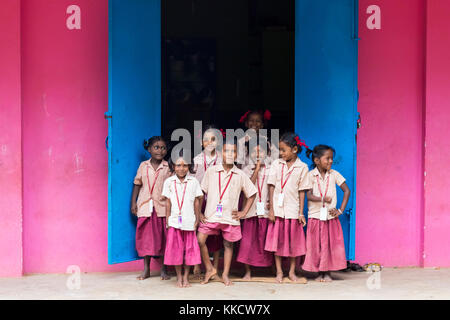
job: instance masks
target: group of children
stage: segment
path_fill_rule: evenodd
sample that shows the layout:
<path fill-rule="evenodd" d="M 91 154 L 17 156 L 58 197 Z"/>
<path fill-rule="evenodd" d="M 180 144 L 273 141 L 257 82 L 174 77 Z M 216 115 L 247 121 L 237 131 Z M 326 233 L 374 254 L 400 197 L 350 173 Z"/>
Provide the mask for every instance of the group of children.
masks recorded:
<path fill-rule="evenodd" d="M 278 148 L 280 157 L 276 159 L 270 158 L 270 152 L 273 148 L 267 139 L 261 136 L 244 138 L 236 143 L 225 141 L 220 153 L 217 144 L 217 139 L 210 127 L 202 136 L 203 151 L 192 162 L 181 154 L 177 159 L 165 160 L 168 150 L 163 137 L 154 137 L 145 142 L 144 146 L 149 152 L 152 158 L 141 163 L 134 181 L 131 203 L 131 212 L 137 216 L 136 247 L 139 256 L 144 257 L 144 271 L 137 279 L 147 279 L 150 275 L 150 258 L 162 259 L 161 279 L 167 280 L 166 265 L 175 267 L 178 287 L 189 287 L 190 268 L 194 265 L 194 274 L 199 275 L 202 261 L 206 270 L 201 283 L 206 284 L 217 275 L 220 249 L 224 249 L 222 280 L 225 285 L 231 285 L 229 274 L 233 255 L 234 243 L 239 242 L 237 261 L 245 265 L 244 279 L 251 280 L 251 267 L 276 267 L 276 280 L 281 283 L 283 279 L 282 258 L 289 258 L 289 279 L 294 282 L 306 283 L 306 279 L 296 277 L 296 263 L 301 256 L 303 270 L 318 273 L 317 281 L 328 282 L 332 280 L 329 272 L 347 268 L 342 229 L 338 217 L 344 211 L 350 196 L 350 191 L 341 174 L 331 168 L 335 151 L 331 146 L 319 145 L 310 150 L 295 133 L 286 133 L 280 139 Z M 259 111 L 250 111 L 245 114 L 243 123 L 258 134 L 265 124 L 267 114 Z M 238 144 L 247 146 L 244 164 L 240 169 L 235 165 L 238 155 Z M 297 157 L 305 146 L 307 156 L 313 160 L 314 169 L 309 171 L 307 165 Z M 342 204 L 337 208 L 336 184 L 345 192 Z M 308 224 L 303 213 L 305 196 L 308 200 Z M 210 261 L 210 252 L 214 253 L 214 261 Z M 303 228 L 307 225 L 306 238 Z"/>

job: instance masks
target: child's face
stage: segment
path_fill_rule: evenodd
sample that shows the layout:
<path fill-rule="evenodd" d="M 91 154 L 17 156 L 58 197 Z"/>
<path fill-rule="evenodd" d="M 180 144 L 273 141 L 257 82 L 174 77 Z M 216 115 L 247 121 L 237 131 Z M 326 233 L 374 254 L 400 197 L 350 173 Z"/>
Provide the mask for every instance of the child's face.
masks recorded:
<path fill-rule="evenodd" d="M 259 145 L 255 146 L 250 154 L 251 159 L 256 162 L 257 161 L 259 160 L 263 162 L 267 155 L 266 150 L 264 150 L 264 148 Z"/>
<path fill-rule="evenodd" d="M 253 113 L 249 115 L 247 120 L 246 123 L 246 127 L 249 129 L 253 129 L 257 132 L 261 129 L 263 129 L 264 125 L 263 120 L 260 114 L 258 113 Z"/>
<path fill-rule="evenodd" d="M 223 163 L 230 165 L 232 164 L 236 161 L 237 155 L 237 149 L 236 145 L 232 144 L 224 144 L 223 149 Z"/>
<path fill-rule="evenodd" d="M 288 145 L 282 141 L 280 141 L 279 146 L 279 150 L 280 156 L 283 160 L 288 161 L 292 160 L 295 157 L 297 157 L 298 149 L 297 145 L 292 148 Z"/>
<path fill-rule="evenodd" d="M 318 167 L 323 170 L 327 171 L 331 170 L 331 169 L 333 162 L 333 151 L 331 150 L 326 150 L 324 154 L 319 158 L 315 158 L 314 161 L 317 167 Z"/>
<path fill-rule="evenodd" d="M 209 152 L 211 152 L 215 150 L 217 146 L 217 141 L 216 137 L 212 131 L 208 131 L 204 133 L 202 144 L 204 149 Z"/>
<path fill-rule="evenodd" d="M 163 160 L 167 153 L 167 149 L 166 145 L 164 141 L 158 141 L 156 142 L 148 148 L 148 152 L 150 153 L 152 158 L 159 161 Z"/>
<path fill-rule="evenodd" d="M 177 176 L 177 177 L 182 178 L 183 178 L 188 174 L 189 170 L 189 166 L 183 158 L 179 158 L 175 163 L 174 165 L 174 169 Z"/>

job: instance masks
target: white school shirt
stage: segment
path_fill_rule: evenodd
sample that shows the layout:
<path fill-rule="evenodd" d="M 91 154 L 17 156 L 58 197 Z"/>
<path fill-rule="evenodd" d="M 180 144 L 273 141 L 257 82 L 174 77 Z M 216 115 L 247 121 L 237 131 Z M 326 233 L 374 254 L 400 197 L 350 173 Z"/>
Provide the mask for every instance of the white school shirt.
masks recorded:
<path fill-rule="evenodd" d="M 326 188 L 328 180 L 328 188 L 326 196 L 332 198 L 332 203 L 325 203 L 325 207 L 329 210 L 336 207 L 337 201 L 336 185 L 340 186 L 346 181 L 344 177 L 337 171 L 333 170 L 326 172 L 323 179 L 317 167 L 309 172 L 307 177 L 311 186 L 312 191 L 313 195 L 320 198 L 320 190 L 324 195 Z M 320 219 L 320 210 L 322 206 L 322 202 L 312 201 L 308 201 L 308 219 L 311 218 Z M 331 220 L 335 218 L 328 211 L 327 220 Z M 319 191 L 318 179 L 320 184 L 320 189 Z"/>
<path fill-rule="evenodd" d="M 300 215 L 299 198 L 299 191 L 308 190 L 312 187 L 307 179 L 308 169 L 307 165 L 298 158 L 297 159 L 288 170 L 286 162 L 282 159 L 277 159 L 272 163 L 269 175 L 268 184 L 275 186 L 273 196 L 273 209 L 275 217 L 278 217 L 286 219 L 298 219 Z M 283 208 L 278 206 L 278 198 L 281 192 L 281 174 L 283 170 L 283 180 L 286 184 L 283 190 L 284 196 Z M 290 175 L 290 176 L 286 183 L 286 178 Z"/>
<path fill-rule="evenodd" d="M 258 191 L 254 202 L 248 213 L 244 219 L 251 218 L 257 216 L 257 202 L 262 201 L 265 205 L 265 215 L 257 217 L 262 218 L 268 218 L 268 211 L 269 213 L 268 207 L 269 195 L 268 180 L 270 169 L 270 160 L 266 159 L 264 162 L 265 167 L 261 167 L 258 174 L 258 178 L 255 183 L 255 185 Z M 250 179 L 253 174 L 256 166 L 251 159 L 249 164 L 243 167 L 242 171 L 247 174 Z M 258 183 L 260 184 L 259 188 L 261 189 L 261 200 L 260 197 L 258 187 Z"/>
<path fill-rule="evenodd" d="M 202 180 L 207 169 L 215 165 L 223 164 L 222 163 L 222 154 L 216 150 L 216 154 L 215 157 L 211 157 L 207 155 L 206 156 L 206 164 L 205 161 L 205 153 L 204 151 L 197 155 L 193 160 L 194 166 L 195 178 L 201 183 Z M 206 165 L 206 170 L 205 168 Z"/>
<path fill-rule="evenodd" d="M 171 214 L 169 217 L 168 225 L 174 228 L 189 231 L 194 231 L 194 229 L 196 219 L 194 205 L 195 198 L 203 196 L 203 193 L 201 189 L 200 184 L 193 176 L 186 176 L 183 182 L 180 181 L 178 177 L 175 175 L 165 180 L 162 195 L 171 200 Z M 180 206 L 183 199 L 183 193 L 185 186 L 186 188 L 183 205 L 181 210 L 182 224 L 180 228 L 179 219 L 180 212 L 178 204 L 179 201 Z M 174 191 L 177 187 L 177 193 Z M 177 200 L 177 194 L 178 192 L 178 201 Z"/>

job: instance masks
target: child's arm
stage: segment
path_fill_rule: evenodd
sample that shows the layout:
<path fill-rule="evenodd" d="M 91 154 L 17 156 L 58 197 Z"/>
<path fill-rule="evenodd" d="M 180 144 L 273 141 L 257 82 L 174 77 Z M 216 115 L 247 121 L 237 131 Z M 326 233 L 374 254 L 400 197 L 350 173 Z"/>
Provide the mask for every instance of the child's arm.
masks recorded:
<path fill-rule="evenodd" d="M 317 196 L 315 196 L 313 195 L 313 191 L 314 190 L 310 189 L 309 190 L 308 189 L 306 193 L 307 199 L 308 201 L 317 202 L 322 202 L 322 198 Z"/>
<path fill-rule="evenodd" d="M 233 211 L 232 215 L 234 220 L 239 220 L 245 217 L 253 204 L 254 201 L 256 197 L 256 194 L 254 194 L 254 195 L 246 199 L 245 204 L 245 206 L 242 211 Z"/>
<path fill-rule="evenodd" d="M 273 222 L 275 222 L 275 218 L 273 208 L 273 197 L 275 186 L 270 184 L 269 187 L 269 220 Z"/>
<path fill-rule="evenodd" d="M 198 196 L 200 197 L 196 197 L 194 203 L 194 209 L 196 218 L 195 227 L 193 228 L 197 229 L 198 224 L 201 222 L 203 223 L 205 219 L 204 215 L 201 212 L 201 208 L 203 201 L 204 197 L 202 196 Z"/>
<path fill-rule="evenodd" d="M 250 180 L 251 180 L 253 184 L 257 184 L 256 183 L 259 173 L 260 169 L 260 165 L 261 165 L 260 161 L 258 160 L 254 171 L 251 177 L 250 176 Z"/>
<path fill-rule="evenodd" d="M 305 217 L 303 213 L 304 212 L 305 194 L 305 190 L 300 190 L 299 193 L 299 221 L 303 226 L 303 228 L 306 224 L 306 223 Z"/>
<path fill-rule="evenodd" d="M 348 203 L 351 193 L 350 189 L 348 187 L 345 182 L 339 187 L 343 190 L 344 194 L 343 200 L 341 206 L 339 210 L 338 210 L 334 208 L 330 210 L 330 214 L 335 217 L 336 217 L 342 214 L 344 211 Z"/>
<path fill-rule="evenodd" d="M 166 198 L 166 226 L 167 230 L 169 227 L 169 223 L 168 225 L 170 214 L 171 216 L 171 202 L 169 198 Z"/>
<path fill-rule="evenodd" d="M 136 185 L 134 184 L 132 192 L 131 201 L 131 209 L 130 209 L 132 214 L 137 215 L 138 208 L 137 207 L 137 198 L 139 193 L 142 186 L 140 185 Z"/>

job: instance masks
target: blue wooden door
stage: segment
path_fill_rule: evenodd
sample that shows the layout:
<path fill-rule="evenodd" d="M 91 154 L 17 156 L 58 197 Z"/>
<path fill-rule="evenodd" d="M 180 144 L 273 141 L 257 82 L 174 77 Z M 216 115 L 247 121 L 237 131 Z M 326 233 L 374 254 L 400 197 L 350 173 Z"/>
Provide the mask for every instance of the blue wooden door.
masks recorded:
<path fill-rule="evenodd" d="M 106 115 L 109 119 L 109 134 L 108 138 L 109 162 L 108 229 L 108 263 L 113 264 L 139 259 L 135 250 L 135 236 L 136 218 L 130 214 L 130 201 L 134 177 L 141 161 L 148 159 L 149 155 L 143 148 L 143 141 L 154 135 L 161 135 L 161 17 L 160 0 L 109 0 L 109 109 Z"/>
<path fill-rule="evenodd" d="M 358 5 L 357 0 L 296 0 L 296 23 L 295 84 L 295 113 L 296 131 L 306 142 L 310 148 L 317 144 L 325 144 L 333 146 L 336 150 L 335 160 L 333 167 L 345 177 L 352 194 L 346 211 L 340 218 L 344 234 L 348 261 L 354 259 L 355 229 L 356 154 L 357 106 L 357 49 Z M 342 199 L 342 191 L 338 187 L 338 207 Z M 312 164 L 303 154 L 300 158 L 307 163 Z"/>

